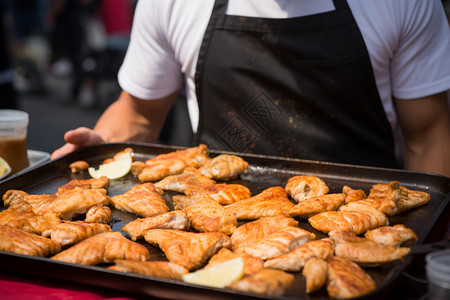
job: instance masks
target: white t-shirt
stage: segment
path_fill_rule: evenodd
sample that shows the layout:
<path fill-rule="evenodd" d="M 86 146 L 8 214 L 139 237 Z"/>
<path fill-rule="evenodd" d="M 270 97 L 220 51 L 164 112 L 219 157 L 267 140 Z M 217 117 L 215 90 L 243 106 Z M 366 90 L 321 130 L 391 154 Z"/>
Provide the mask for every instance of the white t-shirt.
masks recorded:
<path fill-rule="evenodd" d="M 388 119 L 393 129 L 397 128 L 397 120 L 392 98 L 409 99 L 427 96 L 450 89 L 450 31 L 440 0 L 378 0 L 374 1 L 348 0 L 349 6 L 361 31 L 369 53 L 379 93 Z M 157 99 L 166 96 L 182 87 L 184 79 L 188 106 L 192 126 L 195 133 L 198 124 L 199 112 L 195 91 L 194 79 L 199 51 L 215 0 L 138 0 L 129 47 L 118 77 L 121 88 L 134 96 L 144 99 Z M 226 14 L 254 17 L 277 18 L 285 18 L 302 16 L 335 10 L 332 0 L 229 0 Z"/>

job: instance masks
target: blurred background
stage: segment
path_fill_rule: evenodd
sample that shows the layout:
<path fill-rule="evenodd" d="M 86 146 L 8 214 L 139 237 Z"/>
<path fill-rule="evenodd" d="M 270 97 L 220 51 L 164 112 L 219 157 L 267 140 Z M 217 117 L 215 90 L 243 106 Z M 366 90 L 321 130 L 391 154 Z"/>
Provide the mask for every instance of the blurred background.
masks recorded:
<path fill-rule="evenodd" d="M 92 127 L 103 110 L 118 97 L 120 90 L 117 81 L 117 73 L 127 49 L 134 10 L 137 0 L 0 0 L 1 25 L 0 30 L 0 108 L 14 108 L 27 111 L 30 115 L 27 143 L 28 149 L 51 152 L 64 144 L 63 136 L 66 131 L 79 126 Z"/>
<path fill-rule="evenodd" d="M 128 45 L 134 11 L 137 0 L 0 0 L 0 108 L 15 108 L 27 111 L 30 115 L 30 119 L 27 143 L 28 149 L 43 151 L 50 153 L 64 144 L 63 136 L 66 131 L 81 126 L 93 127 L 103 110 L 118 97 L 120 90 L 117 80 L 117 75 Z M 160 139 L 161 143 L 184 145 L 189 139 L 185 132 L 180 132 L 172 128 L 189 128 L 187 115 L 182 101 L 178 101 L 178 105 L 173 109 Z M 450 0 L 441 1 L 450 17 Z"/>

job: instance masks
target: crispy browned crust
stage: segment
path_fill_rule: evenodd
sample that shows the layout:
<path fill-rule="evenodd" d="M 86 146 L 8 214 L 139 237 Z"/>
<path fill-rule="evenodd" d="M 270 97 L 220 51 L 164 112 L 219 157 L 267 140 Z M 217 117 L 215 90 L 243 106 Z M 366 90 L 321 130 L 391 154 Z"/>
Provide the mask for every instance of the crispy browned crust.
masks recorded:
<path fill-rule="evenodd" d="M 337 256 L 332 256 L 327 259 L 328 265 L 328 277 L 327 290 L 330 297 L 340 299 L 357 297 L 368 293 L 376 289 L 376 283 L 361 267 L 347 259 Z"/>

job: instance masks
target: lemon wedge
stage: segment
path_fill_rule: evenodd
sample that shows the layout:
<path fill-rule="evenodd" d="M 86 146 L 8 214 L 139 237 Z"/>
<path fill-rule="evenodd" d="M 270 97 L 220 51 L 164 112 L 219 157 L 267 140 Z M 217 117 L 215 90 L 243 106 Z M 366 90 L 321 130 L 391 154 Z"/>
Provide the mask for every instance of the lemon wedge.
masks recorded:
<path fill-rule="evenodd" d="M 97 170 L 95 168 L 91 167 L 88 168 L 88 171 L 91 177 L 96 178 L 103 176 L 105 176 L 110 179 L 117 179 L 123 177 L 128 174 L 131 168 L 132 162 L 132 153 L 125 153 L 116 158 L 111 162 L 105 164 L 101 164 Z"/>
<path fill-rule="evenodd" d="M 9 164 L 1 157 L 0 158 L 0 179 L 1 179 L 5 177 L 11 172 L 11 168 Z"/>
<path fill-rule="evenodd" d="M 213 266 L 208 268 L 201 269 L 197 271 L 182 275 L 182 278 L 184 282 L 214 287 L 222 288 L 228 286 L 243 277 L 244 271 L 244 265 L 242 257 L 238 257 Z"/>

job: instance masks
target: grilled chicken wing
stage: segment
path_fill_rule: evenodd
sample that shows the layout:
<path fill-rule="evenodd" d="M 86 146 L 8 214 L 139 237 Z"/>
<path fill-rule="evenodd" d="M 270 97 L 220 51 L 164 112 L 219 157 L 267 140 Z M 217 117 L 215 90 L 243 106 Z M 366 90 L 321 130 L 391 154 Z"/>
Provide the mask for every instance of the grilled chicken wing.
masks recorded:
<path fill-rule="evenodd" d="M 209 160 L 199 169 L 202 174 L 207 177 L 216 180 L 223 180 L 225 181 L 235 179 L 242 173 L 247 173 L 248 169 L 248 164 L 245 160 L 240 157 L 233 155 L 223 154 Z"/>
<path fill-rule="evenodd" d="M 403 195 L 407 192 L 407 197 L 402 197 L 397 201 L 398 213 L 401 213 L 408 210 L 427 204 L 431 199 L 431 195 L 428 193 L 422 191 L 414 190 L 407 189 L 407 188 L 403 186 L 399 186 L 402 191 L 402 195 Z"/>
<path fill-rule="evenodd" d="M 170 262 L 164 261 L 143 261 L 121 260 L 115 260 L 115 265 L 108 267 L 108 269 L 124 272 L 140 274 L 144 275 L 157 277 L 178 280 L 182 280 L 182 275 L 187 274 L 189 271 L 185 268 L 176 264 Z"/>
<path fill-rule="evenodd" d="M 53 201 L 58 196 L 48 194 L 36 195 L 29 194 L 23 191 L 19 190 L 7 190 L 2 197 L 5 207 L 13 206 L 16 208 L 20 206 L 25 207 L 26 210 L 30 204 L 33 208 L 39 204 Z"/>
<path fill-rule="evenodd" d="M 395 215 L 419 206 L 422 206 L 430 201 L 430 194 L 420 191 L 410 190 L 405 187 L 400 185 L 396 180 L 387 184 L 377 184 L 373 185 L 368 197 L 366 200 L 360 200 L 371 204 L 373 206 L 389 216 Z"/>
<path fill-rule="evenodd" d="M 51 258 L 56 260 L 85 265 L 96 265 L 102 263 L 111 263 L 118 259 L 134 260 L 139 261 L 146 261 L 151 257 L 146 247 L 138 243 L 131 241 L 124 237 L 118 232 L 105 232 L 92 236 L 69 248 L 55 255 Z"/>
<path fill-rule="evenodd" d="M 236 253 L 227 248 L 221 248 L 216 254 L 212 256 L 208 263 L 204 268 L 208 268 L 213 266 L 224 262 L 238 257 L 242 257 L 244 265 L 244 275 L 249 275 L 254 274 L 262 270 L 263 266 L 263 260 L 259 258 L 250 255 L 244 252 L 240 253 Z"/>
<path fill-rule="evenodd" d="M 151 229 L 164 229 L 187 230 L 190 228 L 190 224 L 188 218 L 187 220 L 186 213 L 182 210 L 175 210 L 155 216 L 143 218 L 139 218 L 126 224 L 122 229 L 122 231 L 128 233 L 133 241 L 135 241 L 139 238 L 143 236 L 144 232 Z"/>
<path fill-rule="evenodd" d="M 402 259 L 410 252 L 410 248 L 396 247 L 379 244 L 365 238 L 358 237 L 354 233 L 342 231 L 333 231 L 328 234 L 335 242 L 335 255 L 346 258 L 350 260 L 366 266 L 376 266 L 380 264 Z"/>
<path fill-rule="evenodd" d="M 49 256 L 61 251 L 61 245 L 58 243 L 47 238 L 26 232 L 22 230 L 7 226 L 0 225 L 0 250 L 3 251 L 16 253 L 20 254 L 36 256 L 45 257 Z"/>
<path fill-rule="evenodd" d="M 124 211 L 138 215 L 144 217 L 148 217 L 164 213 L 169 211 L 169 207 L 167 206 L 166 202 L 152 183 L 148 182 L 148 183 L 139 184 L 134 186 L 127 191 L 123 194 L 117 195 L 110 198 L 110 201 L 115 208 Z"/>
<path fill-rule="evenodd" d="M 158 245 L 160 249 L 164 252 L 168 260 L 173 263 L 180 265 L 186 268 L 190 271 L 201 268 L 220 248 L 224 247 L 231 248 L 231 239 L 222 233 L 216 232 L 197 233 L 166 229 L 151 229 L 144 232 L 144 237 L 147 242 L 154 245 Z"/>
<path fill-rule="evenodd" d="M 271 187 L 263 191 L 259 194 L 247 199 L 241 200 L 224 207 L 236 216 L 238 220 L 245 220 L 258 219 L 264 217 L 268 217 L 287 214 L 294 205 L 287 197 L 286 191 L 281 186 L 274 186 L 276 187 Z"/>
<path fill-rule="evenodd" d="M 246 247 L 244 251 L 249 254 L 255 257 L 258 257 L 264 260 L 275 258 L 292 250 L 310 241 L 315 239 L 315 235 L 310 232 L 297 227 L 289 226 L 268 235 L 257 243 Z"/>
<path fill-rule="evenodd" d="M 283 271 L 270 269 L 262 269 L 262 270 L 254 274 L 246 276 L 243 278 L 231 284 L 229 288 L 236 290 L 248 292 L 261 294 L 271 296 L 283 296 L 288 289 L 292 286 L 294 279 L 294 275 L 290 274 Z"/>
<path fill-rule="evenodd" d="M 196 201 L 193 205 L 188 206 L 184 210 L 192 228 L 199 232 L 221 232 L 229 236 L 234 232 L 238 224 L 236 216 L 227 210 L 217 202 L 206 195 L 203 195 L 201 200 Z"/>
<path fill-rule="evenodd" d="M 14 205 L 0 212 L 0 225 L 3 225 L 16 228 L 27 232 L 39 235 L 48 228 L 56 225 L 62 222 L 54 213 L 50 212 L 44 215 L 36 215 L 32 209 L 31 205 L 25 202 L 20 205 Z"/>
<path fill-rule="evenodd" d="M 316 176 L 299 175 L 290 178 L 287 183 L 285 187 L 287 194 L 297 202 L 300 202 L 312 197 L 320 196 L 328 193 L 329 189 L 323 180 Z"/>
<path fill-rule="evenodd" d="M 417 241 L 417 236 L 413 230 L 401 224 L 391 226 L 385 226 L 374 229 L 366 232 L 365 235 L 366 238 L 379 244 L 387 245 L 397 247 L 404 243 L 408 241 Z"/>
<path fill-rule="evenodd" d="M 278 216 L 262 218 L 242 225 L 237 228 L 231 237 L 232 244 L 233 246 L 233 250 L 238 253 L 242 252 L 248 247 L 254 244 L 259 242 L 267 236 L 281 229 L 285 228 L 289 226 L 298 227 L 298 222 L 292 218 L 282 215 L 278 215 Z"/>
<path fill-rule="evenodd" d="M 88 189 L 92 189 L 107 188 L 109 185 L 110 181 L 106 176 L 102 176 L 98 178 L 84 179 L 81 180 L 77 179 L 73 179 L 65 184 L 59 187 L 58 186 L 58 191 L 54 194 L 57 195 L 61 194 L 76 187 L 79 187 Z"/>
<path fill-rule="evenodd" d="M 351 205 L 360 201 L 355 201 L 343 206 L 337 211 L 332 211 L 320 213 L 309 218 L 308 220 L 312 227 L 320 231 L 327 233 L 334 230 L 350 231 L 358 235 L 362 234 L 368 230 L 387 225 L 389 222 L 385 214 L 369 206 L 364 206 L 366 210 L 356 211 L 340 211 L 344 206 Z"/>
<path fill-rule="evenodd" d="M 168 190 L 183 193 L 186 189 L 204 186 L 208 186 L 216 183 L 212 180 L 202 175 L 198 169 L 191 167 L 187 167 L 181 174 L 173 175 L 168 176 L 163 179 L 155 184 L 156 187 L 164 190 Z"/>
<path fill-rule="evenodd" d="M 307 199 L 302 201 L 297 204 L 289 211 L 287 215 L 291 217 L 298 217 L 306 219 L 316 214 L 321 212 L 337 210 L 344 202 L 346 198 L 346 195 L 342 193 L 337 193 L 335 194 L 326 194 L 321 196 L 313 197 Z"/>
<path fill-rule="evenodd" d="M 111 219 L 112 215 L 111 209 L 108 206 L 104 205 L 95 205 L 88 210 L 86 214 L 85 222 L 95 223 L 110 224 Z"/>
<path fill-rule="evenodd" d="M 330 297 L 339 299 L 352 298 L 363 295 L 375 290 L 376 284 L 374 280 L 360 267 L 355 263 L 347 259 L 337 256 L 332 256 L 327 259 L 328 265 L 328 271 L 327 290 Z"/>
<path fill-rule="evenodd" d="M 225 205 L 231 204 L 240 200 L 246 199 L 250 198 L 251 194 L 250 190 L 245 186 L 237 184 L 212 184 L 214 185 L 205 186 L 194 188 L 189 188 L 185 190 L 186 196 L 193 196 L 199 193 L 206 194 L 220 204 Z"/>
<path fill-rule="evenodd" d="M 160 180 L 167 176 L 180 173 L 187 167 L 199 168 L 209 157 L 209 149 L 203 144 L 196 147 L 190 148 L 169 153 L 159 155 L 145 162 L 145 167 L 137 177 L 143 182 Z"/>
<path fill-rule="evenodd" d="M 42 236 L 49 238 L 59 243 L 63 246 L 75 244 L 87 238 L 100 233 L 112 231 L 109 225 L 97 223 L 89 223 L 82 221 L 65 221 L 42 232 Z"/>
<path fill-rule="evenodd" d="M 308 294 L 312 293 L 316 291 L 326 284 L 328 268 L 326 260 L 319 258 L 312 258 L 307 260 L 303 268 L 302 273 L 306 280 L 306 293 Z"/>
<path fill-rule="evenodd" d="M 351 187 L 344 185 L 342 191 L 346 196 L 345 203 L 347 203 L 355 201 L 362 200 L 367 198 L 366 193 L 361 189 L 352 189 Z"/>
<path fill-rule="evenodd" d="M 98 189 L 87 189 L 76 187 L 65 192 L 53 197 L 49 197 L 43 200 L 39 199 L 42 197 L 35 197 L 40 200 L 34 201 L 33 197 L 28 196 L 26 199 L 33 207 L 33 211 L 37 214 L 42 215 L 51 211 L 57 214 L 62 219 L 70 220 L 77 215 L 86 213 L 90 207 L 100 204 L 104 205 L 108 204 L 108 198 L 106 190 L 102 188 Z"/>
<path fill-rule="evenodd" d="M 315 257 L 319 258 L 326 259 L 333 254 L 334 250 L 334 242 L 329 238 L 323 238 L 325 239 L 315 240 L 306 243 L 287 253 L 270 260 L 265 261 L 264 267 L 278 269 L 286 271 L 298 272 L 302 269 L 306 262 L 308 260 Z"/>

